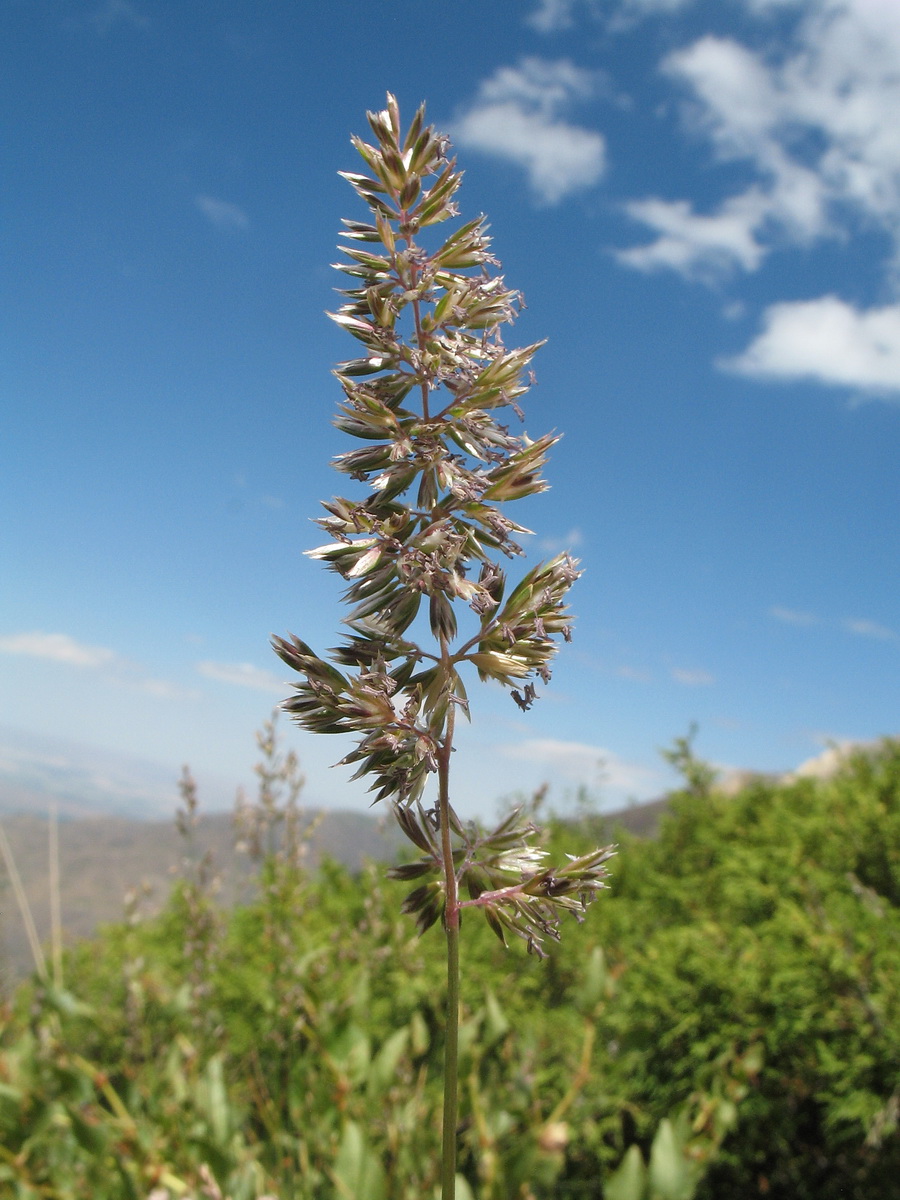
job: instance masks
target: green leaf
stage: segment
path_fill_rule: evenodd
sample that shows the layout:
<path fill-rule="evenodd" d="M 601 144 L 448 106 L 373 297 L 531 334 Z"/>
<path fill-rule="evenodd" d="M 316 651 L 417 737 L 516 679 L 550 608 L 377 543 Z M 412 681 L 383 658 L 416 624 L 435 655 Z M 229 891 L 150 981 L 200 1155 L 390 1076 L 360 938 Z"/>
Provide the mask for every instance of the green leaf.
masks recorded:
<path fill-rule="evenodd" d="M 48 985 L 45 991 L 45 1001 L 48 1007 L 54 1010 L 63 1016 L 91 1018 L 96 1017 L 95 1009 L 81 1001 L 69 991 Z"/>
<path fill-rule="evenodd" d="M 372 1063 L 368 1079 L 368 1088 L 370 1095 L 379 1095 L 385 1091 L 395 1082 L 398 1065 L 406 1050 L 409 1042 L 409 1029 L 404 1027 L 391 1035 L 380 1048 Z"/>
<path fill-rule="evenodd" d="M 484 1030 L 488 1044 L 492 1044 L 504 1037 L 511 1027 L 509 1021 L 503 1012 L 493 990 L 487 989 L 485 997 L 485 1015 Z"/>
<path fill-rule="evenodd" d="M 631 1145 L 616 1171 L 603 1182 L 603 1200 L 645 1200 L 646 1192 L 647 1170 L 639 1149 L 636 1145 Z"/>
<path fill-rule="evenodd" d="M 653 1200 L 691 1200 L 694 1194 L 696 1181 L 696 1170 L 676 1134 L 673 1123 L 665 1117 L 660 1123 L 651 1148 L 649 1170 L 649 1175 Z"/>
<path fill-rule="evenodd" d="M 598 945 L 594 947 L 586 964 L 581 987 L 574 994 L 573 998 L 577 1010 L 585 1016 L 590 1015 L 605 996 L 609 980 L 609 975 L 602 947 Z"/>
<path fill-rule="evenodd" d="M 345 1125 L 334 1168 L 334 1180 L 339 1196 L 351 1200 L 387 1200 L 385 1175 L 381 1163 L 367 1144 L 358 1124 L 349 1120 Z"/>
<path fill-rule="evenodd" d="M 225 1086 L 223 1061 L 221 1055 L 215 1055 L 209 1060 L 204 1073 L 204 1085 L 202 1089 L 202 1100 L 209 1122 L 210 1129 L 216 1141 L 223 1146 L 227 1143 L 233 1123 L 231 1111 Z"/>
<path fill-rule="evenodd" d="M 350 1024 L 328 1041 L 327 1048 L 334 1062 L 353 1084 L 358 1084 L 364 1081 L 368 1073 L 371 1061 L 371 1048 L 369 1036 L 356 1025 Z"/>
<path fill-rule="evenodd" d="M 431 1043 L 431 1036 L 427 1024 L 418 1009 L 413 1012 L 409 1025 L 411 1048 L 414 1055 L 420 1057 L 426 1053 Z"/>

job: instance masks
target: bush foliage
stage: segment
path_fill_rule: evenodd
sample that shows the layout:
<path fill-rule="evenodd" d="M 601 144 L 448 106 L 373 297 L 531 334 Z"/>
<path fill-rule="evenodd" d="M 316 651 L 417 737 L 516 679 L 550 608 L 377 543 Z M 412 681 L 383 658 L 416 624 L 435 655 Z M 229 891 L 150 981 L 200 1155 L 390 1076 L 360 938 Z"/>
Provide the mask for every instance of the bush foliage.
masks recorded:
<path fill-rule="evenodd" d="M 461 1041 L 461 1197 L 495 1200 L 781 1197 L 792 1200 L 878 1200 L 895 1196 L 900 1166 L 900 743 L 886 742 L 875 752 L 857 754 L 831 779 L 753 785 L 729 799 L 700 772 L 672 802 L 657 839 L 638 840 L 621 833 L 607 901 L 588 925 L 574 926 L 546 963 L 505 951 L 481 921 L 467 922 Z M 112 1200 L 191 1196 L 292 1200 L 422 1200 L 438 1188 L 444 974 L 440 946 L 418 936 L 398 903 L 404 887 L 372 868 L 358 878 L 331 864 L 312 876 L 303 868 L 302 839 L 272 796 L 285 779 L 270 769 L 266 821 L 295 833 L 261 839 L 258 895 L 252 903 L 224 913 L 212 902 L 208 864 L 192 864 L 159 919 L 118 924 L 67 955 L 64 987 L 42 978 L 23 986 L 2 1014 L 0 1069 L 0 1196 Z M 579 829 L 553 821 L 549 836 L 570 848 L 595 844 L 598 818 L 587 816 Z"/>

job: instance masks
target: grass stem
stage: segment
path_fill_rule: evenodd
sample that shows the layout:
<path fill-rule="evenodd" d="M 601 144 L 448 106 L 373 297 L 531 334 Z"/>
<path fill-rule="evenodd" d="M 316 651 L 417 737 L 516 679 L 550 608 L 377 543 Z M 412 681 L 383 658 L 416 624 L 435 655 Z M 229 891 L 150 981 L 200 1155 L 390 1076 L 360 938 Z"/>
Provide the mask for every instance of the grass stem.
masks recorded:
<path fill-rule="evenodd" d="M 447 1006 L 445 1052 L 442 1145 L 442 1200 L 455 1200 L 458 1109 L 458 1045 L 460 974 L 459 951 L 459 915 L 458 892 L 451 834 L 449 790 L 449 768 L 454 726 L 454 712 L 451 705 L 442 752 L 439 759 L 439 811 L 446 896 L 445 919 L 444 923 L 447 949 Z"/>
<path fill-rule="evenodd" d="M 37 973 L 42 980 L 46 981 L 48 977 L 46 960 L 40 942 L 31 910 L 6 833 L 0 825 L 0 855 L 2 855 L 22 918 Z"/>
<path fill-rule="evenodd" d="M 50 911 L 51 927 L 51 954 L 53 983 L 58 990 L 63 988 L 63 957 L 60 870 L 58 814 L 58 805 L 54 800 L 50 806 L 48 839 Z"/>

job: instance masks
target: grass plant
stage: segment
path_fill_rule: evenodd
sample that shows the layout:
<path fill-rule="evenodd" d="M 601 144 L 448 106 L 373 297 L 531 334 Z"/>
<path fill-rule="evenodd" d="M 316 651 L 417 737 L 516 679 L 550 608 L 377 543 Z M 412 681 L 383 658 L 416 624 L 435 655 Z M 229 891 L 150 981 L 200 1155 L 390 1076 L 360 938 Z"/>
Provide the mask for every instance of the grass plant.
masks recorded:
<path fill-rule="evenodd" d="M 416 884 L 402 905 L 423 931 L 440 920 L 446 940 L 447 994 L 442 1153 L 442 1199 L 455 1197 L 458 1124 L 459 916 L 465 908 L 479 909 L 500 939 L 518 935 L 540 956 L 546 938 L 557 939 L 562 914 L 580 915 L 603 887 L 610 846 L 550 867 L 533 824 L 516 810 L 489 832 L 461 821 L 450 802 L 455 722 L 471 718 L 465 675 L 501 684 L 523 712 L 537 699 L 537 682 L 547 683 L 559 640 L 572 637 L 566 596 L 580 571 L 566 552 L 527 570 L 509 591 L 505 564 L 524 553 L 520 540 L 529 531 L 505 514 L 504 505 L 546 490 L 541 470 L 558 436 L 515 433 L 499 419 L 520 419 L 536 344 L 508 351 L 501 328 L 513 321 L 522 299 L 497 272 L 484 217 L 465 222 L 436 245 L 432 228 L 459 215 L 454 198 L 462 180 L 446 138 L 425 124 L 423 105 L 404 132 L 396 99 L 389 93 L 385 110 L 367 114 L 374 141 L 352 138 L 366 173 L 341 173 L 369 209 L 369 220 L 345 220 L 342 271 L 350 280 L 333 320 L 360 344 L 359 356 L 340 363 L 335 372 L 342 394 L 335 425 L 363 445 L 338 456 L 332 465 L 368 491 L 360 498 L 333 497 L 319 523 L 333 540 L 309 553 L 342 576 L 349 610 L 345 640 L 327 661 L 297 637 L 273 640 L 278 656 L 301 676 L 294 695 L 282 705 L 307 731 L 356 735 L 356 746 L 344 759 L 392 811 L 420 857 L 393 873 Z"/>

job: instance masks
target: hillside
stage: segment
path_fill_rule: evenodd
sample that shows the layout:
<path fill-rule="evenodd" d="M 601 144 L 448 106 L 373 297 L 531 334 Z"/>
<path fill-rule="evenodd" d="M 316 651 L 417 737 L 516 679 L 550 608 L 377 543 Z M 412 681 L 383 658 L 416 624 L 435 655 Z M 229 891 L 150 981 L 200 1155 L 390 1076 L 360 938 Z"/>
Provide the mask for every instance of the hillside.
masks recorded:
<path fill-rule="evenodd" d="M 123 918 L 126 893 L 137 892 L 138 911 L 145 916 L 160 911 L 176 876 L 185 869 L 186 847 L 172 820 L 149 820 L 125 815 L 81 816 L 78 805 L 59 804 L 66 819 L 59 821 L 60 893 L 64 939 L 69 942 L 92 936 L 99 926 Z M 13 812 L 1 818 L 42 942 L 50 939 L 48 819 L 15 811 L 39 798 L 44 810 L 47 794 L 12 788 L 8 780 L 0 782 L 0 813 Z M 318 821 L 308 849 L 311 867 L 326 856 L 356 870 L 365 859 L 392 863 L 405 843 L 389 816 L 377 818 L 364 812 L 308 810 L 305 815 Z M 232 813 L 219 811 L 201 816 L 193 854 L 198 858 L 210 852 L 222 904 L 229 905 L 252 898 L 254 865 L 246 854 L 236 850 Z M 0 863 L 0 980 L 8 986 L 29 972 L 33 962 L 21 917 L 4 866 Z M 732 797 L 749 784 L 831 777 L 853 750 L 874 753 L 875 744 L 831 748 L 780 777 L 752 771 L 730 771 L 718 778 L 716 791 Z M 589 817 L 597 842 L 614 841 L 621 829 L 639 837 L 654 837 L 669 806 L 668 796 Z"/>
<path fill-rule="evenodd" d="M 100 925 L 122 919 L 126 894 L 134 888 L 139 892 L 138 911 L 147 916 L 160 910 L 177 875 L 184 870 L 186 849 L 173 821 L 150 821 L 110 816 L 60 821 L 58 826 L 62 923 L 66 942 L 91 937 Z M 311 867 L 326 856 L 355 869 L 366 859 L 393 862 L 405 842 L 392 822 L 348 810 L 318 814 L 310 810 L 308 819 L 319 818 L 309 849 Z M 42 942 L 50 939 L 49 834 L 47 818 L 19 814 L 6 817 L 2 821 Z M 225 812 L 200 816 L 194 853 L 198 858 L 209 852 L 223 905 L 251 898 L 255 867 L 248 855 L 236 850 L 232 814 Z M 23 923 L 4 868 L 0 867 L 0 928 L 3 977 L 8 984 L 30 971 L 32 962 Z M 652 836 L 669 801 L 662 799 L 596 817 L 601 840 L 614 840 L 617 829 L 625 829 L 639 836 Z"/>
<path fill-rule="evenodd" d="M 173 822 L 132 820 L 120 816 L 60 821 L 58 828 L 62 925 L 67 942 L 91 936 L 100 925 L 122 919 L 126 893 L 135 888 L 140 894 L 139 911 L 145 915 L 160 911 L 176 875 L 184 870 L 186 847 Z M 340 811 L 303 814 L 319 820 L 309 846 L 310 865 L 327 856 L 355 869 L 366 859 L 394 860 L 401 838 L 390 824 L 384 826 L 368 814 Z M 12 815 L 2 821 L 42 942 L 49 941 L 51 925 L 48 820 L 30 815 Z M 201 815 L 193 854 L 198 858 L 210 852 L 213 870 L 220 883 L 218 896 L 225 905 L 251 896 L 254 865 L 248 855 L 235 849 L 232 813 Z M 3 975 L 7 983 L 27 973 L 33 965 L 23 924 L 5 869 L 0 866 Z"/>

